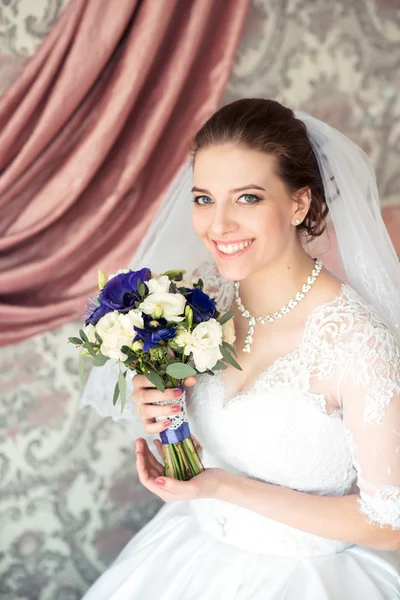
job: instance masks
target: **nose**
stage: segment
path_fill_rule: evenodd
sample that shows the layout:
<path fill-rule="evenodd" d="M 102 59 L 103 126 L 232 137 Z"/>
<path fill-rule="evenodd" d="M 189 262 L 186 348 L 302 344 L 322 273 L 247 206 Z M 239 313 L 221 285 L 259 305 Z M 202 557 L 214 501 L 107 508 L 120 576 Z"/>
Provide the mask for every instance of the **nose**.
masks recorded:
<path fill-rule="evenodd" d="M 223 237 L 225 234 L 232 233 L 238 230 L 239 224 L 236 220 L 229 206 L 216 205 L 213 212 L 213 216 L 212 220 L 210 224 L 210 234 L 215 237 Z"/>

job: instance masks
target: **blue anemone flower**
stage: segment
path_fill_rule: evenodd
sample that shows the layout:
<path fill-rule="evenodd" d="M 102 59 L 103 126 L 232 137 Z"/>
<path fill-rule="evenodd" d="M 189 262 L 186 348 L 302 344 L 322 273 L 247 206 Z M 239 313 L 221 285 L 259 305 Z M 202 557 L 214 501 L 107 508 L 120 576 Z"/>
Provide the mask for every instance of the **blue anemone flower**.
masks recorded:
<path fill-rule="evenodd" d="M 147 353 L 151 346 L 155 346 L 162 340 L 166 340 L 173 339 L 176 335 L 176 328 L 166 328 L 167 320 L 163 318 L 159 318 L 156 322 L 146 315 L 144 315 L 145 328 L 141 329 L 136 326 L 134 328 L 137 334 L 133 341 L 137 341 L 140 339 L 144 341 L 143 351 Z M 149 324 L 153 322 L 153 325 Z"/>

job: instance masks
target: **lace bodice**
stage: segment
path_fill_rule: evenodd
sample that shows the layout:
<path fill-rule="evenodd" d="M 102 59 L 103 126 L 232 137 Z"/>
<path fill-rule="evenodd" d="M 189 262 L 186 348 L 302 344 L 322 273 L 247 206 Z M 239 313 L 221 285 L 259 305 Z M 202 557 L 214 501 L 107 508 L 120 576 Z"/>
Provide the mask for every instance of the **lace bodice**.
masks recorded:
<path fill-rule="evenodd" d="M 202 445 L 204 466 L 217 466 L 265 481 L 298 490 L 323 495 L 343 495 L 355 492 L 360 494 L 359 509 L 373 522 L 400 529 L 400 353 L 393 336 L 370 306 L 349 285 L 343 284 L 340 295 L 332 301 L 317 307 L 308 318 L 300 345 L 273 363 L 254 383 L 249 391 L 227 398 L 224 383 L 227 374 L 222 372 L 213 377 L 206 374 L 198 376 L 198 384 L 187 394 L 188 414 L 191 429 Z M 196 273 L 205 281 L 205 290 L 217 298 L 219 310 L 227 311 L 232 303 L 233 284 L 221 277 L 213 263 L 206 263 Z"/>

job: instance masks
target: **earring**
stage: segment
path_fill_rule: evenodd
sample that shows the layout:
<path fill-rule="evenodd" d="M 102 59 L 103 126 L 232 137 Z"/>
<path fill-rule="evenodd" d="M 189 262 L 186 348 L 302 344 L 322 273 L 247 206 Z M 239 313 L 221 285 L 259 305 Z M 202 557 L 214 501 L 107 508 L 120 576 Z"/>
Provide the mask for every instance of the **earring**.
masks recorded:
<path fill-rule="evenodd" d="M 296 218 L 296 222 L 295 220 L 296 226 L 300 224 L 301 222 L 299 218 Z"/>

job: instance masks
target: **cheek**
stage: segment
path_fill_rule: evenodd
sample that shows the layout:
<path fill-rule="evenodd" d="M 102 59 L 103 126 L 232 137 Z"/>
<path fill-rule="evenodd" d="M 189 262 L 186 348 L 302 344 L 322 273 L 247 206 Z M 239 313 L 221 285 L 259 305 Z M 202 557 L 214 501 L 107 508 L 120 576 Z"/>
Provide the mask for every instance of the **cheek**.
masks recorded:
<path fill-rule="evenodd" d="M 206 236 L 210 225 L 210 219 L 207 214 L 207 210 L 200 211 L 197 207 L 194 207 L 192 211 L 192 221 L 193 227 L 195 232 L 199 237 Z"/>

